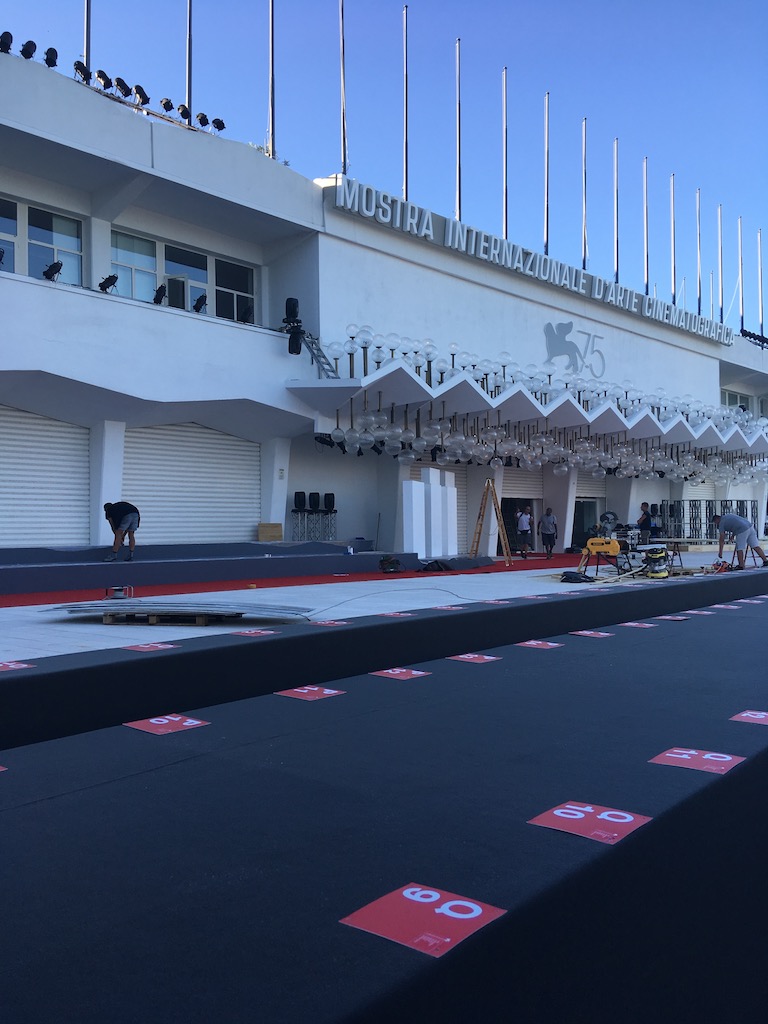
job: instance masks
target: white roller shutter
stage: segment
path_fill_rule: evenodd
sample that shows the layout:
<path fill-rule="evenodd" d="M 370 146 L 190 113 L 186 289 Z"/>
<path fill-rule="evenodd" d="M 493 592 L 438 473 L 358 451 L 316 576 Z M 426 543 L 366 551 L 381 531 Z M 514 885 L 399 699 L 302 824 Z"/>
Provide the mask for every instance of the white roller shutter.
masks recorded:
<path fill-rule="evenodd" d="M 505 467 L 503 471 L 503 477 L 501 498 L 516 498 L 522 501 L 528 500 L 543 499 L 543 474 L 541 469 L 528 470 L 517 467 L 511 468 Z"/>
<path fill-rule="evenodd" d="M 256 529 L 261 516 L 260 445 L 191 423 L 130 429 L 126 431 L 122 498 L 136 505 L 141 511 L 140 541 L 147 543 L 209 543 L 251 541 L 256 539 Z"/>
<path fill-rule="evenodd" d="M 578 471 L 576 498 L 605 498 L 606 494 L 606 477 L 596 479 L 592 477 L 591 472 Z"/>
<path fill-rule="evenodd" d="M 692 486 L 686 482 L 683 487 L 683 500 L 715 500 L 716 496 L 716 485 L 714 482 L 706 481 L 696 486 Z"/>
<path fill-rule="evenodd" d="M 87 546 L 90 541 L 89 510 L 90 482 L 90 431 L 86 428 L 0 405 L 0 546 Z"/>
<path fill-rule="evenodd" d="M 421 472 L 423 468 L 440 468 L 453 475 L 457 494 L 457 541 L 458 549 L 457 554 L 466 554 L 469 548 L 468 527 L 467 470 L 466 465 L 453 465 L 449 468 L 443 467 L 437 467 L 431 463 L 415 463 L 410 468 L 410 480 L 421 480 Z"/>

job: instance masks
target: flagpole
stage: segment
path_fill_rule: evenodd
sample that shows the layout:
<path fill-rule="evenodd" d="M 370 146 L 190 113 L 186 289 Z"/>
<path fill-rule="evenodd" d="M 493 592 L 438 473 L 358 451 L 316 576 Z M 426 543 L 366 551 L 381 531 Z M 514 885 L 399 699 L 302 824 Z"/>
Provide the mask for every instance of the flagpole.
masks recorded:
<path fill-rule="evenodd" d="M 700 188 L 696 189 L 696 220 L 697 242 L 697 313 L 701 316 L 702 298 L 702 275 L 701 252 L 701 219 Z"/>
<path fill-rule="evenodd" d="M 762 248 L 761 229 L 759 228 L 757 234 L 758 260 L 758 302 L 759 320 L 760 334 L 764 337 L 763 306 L 763 277 L 762 254 Z"/>
<path fill-rule="evenodd" d="M 189 116 L 188 123 L 191 124 L 192 114 L 192 0 L 187 0 L 187 27 L 186 50 L 186 80 L 185 105 L 189 112 Z"/>
<path fill-rule="evenodd" d="M 718 270 L 719 274 L 718 285 L 719 311 L 720 323 L 723 323 L 724 317 L 723 282 L 723 241 L 722 218 L 722 203 L 718 207 Z"/>
<path fill-rule="evenodd" d="M 671 261 L 671 300 L 673 306 L 677 304 L 676 285 L 676 262 L 675 239 L 675 202 L 674 173 L 670 175 L 670 243 L 671 249 L 670 253 Z"/>
<path fill-rule="evenodd" d="M 614 138 L 613 160 L 614 182 L 614 275 L 615 283 L 619 283 L 619 155 L 618 138 Z"/>
<path fill-rule="evenodd" d="M 740 324 L 740 330 L 743 331 L 744 327 L 744 300 L 743 277 L 743 257 L 742 234 L 742 218 L 740 215 L 737 222 L 738 240 L 738 276 L 739 298 Z"/>
<path fill-rule="evenodd" d="M 544 243 L 543 247 L 544 255 L 548 255 L 549 237 L 549 91 L 545 95 L 544 149 Z"/>
<path fill-rule="evenodd" d="M 84 13 L 84 33 L 83 56 L 83 64 L 90 70 L 91 31 L 91 0 L 85 0 Z"/>
<path fill-rule="evenodd" d="M 505 66 L 502 71 L 502 155 L 503 177 L 502 216 L 503 239 L 508 239 L 508 100 L 507 77 L 507 69 Z"/>
<path fill-rule="evenodd" d="M 456 65 L 456 207 L 455 214 L 456 220 L 461 220 L 461 92 L 460 87 L 461 83 L 460 78 L 460 38 L 456 38 L 456 45 L 455 55 Z"/>
<path fill-rule="evenodd" d="M 648 203 L 648 189 L 647 156 L 643 160 L 643 203 L 644 217 L 643 221 L 644 225 L 644 273 L 645 295 L 649 295 L 649 226 Z"/>
<path fill-rule="evenodd" d="M 341 174 L 346 176 L 348 168 L 348 157 L 346 111 L 345 59 L 344 16 L 344 0 L 339 0 L 340 57 L 341 97 Z"/>
<path fill-rule="evenodd" d="M 582 123 L 582 269 L 586 271 L 587 261 L 587 167 L 586 160 L 587 138 L 587 120 L 584 116 Z"/>
<path fill-rule="evenodd" d="M 408 201 L 408 188 L 409 184 L 408 177 L 409 172 L 408 149 L 408 57 L 407 34 L 407 16 L 408 8 L 406 4 L 403 8 L 403 95 L 404 99 L 403 116 L 403 199 Z"/>
<path fill-rule="evenodd" d="M 275 129 L 275 73 L 274 50 L 275 39 L 274 22 L 274 0 L 269 0 L 269 115 L 268 132 L 267 155 L 276 160 Z"/>

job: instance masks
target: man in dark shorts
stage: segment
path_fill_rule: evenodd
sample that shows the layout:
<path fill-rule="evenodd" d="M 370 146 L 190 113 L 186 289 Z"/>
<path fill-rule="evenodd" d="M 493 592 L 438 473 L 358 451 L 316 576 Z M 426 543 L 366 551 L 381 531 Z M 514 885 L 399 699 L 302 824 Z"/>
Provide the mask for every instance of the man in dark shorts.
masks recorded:
<path fill-rule="evenodd" d="M 116 560 L 124 539 L 127 533 L 129 543 L 129 551 L 125 561 L 133 561 L 135 546 L 135 532 L 140 526 L 140 514 L 138 509 L 133 505 L 125 501 L 104 504 L 105 517 L 110 524 L 114 534 L 114 541 L 112 550 L 103 560 L 110 562 Z"/>

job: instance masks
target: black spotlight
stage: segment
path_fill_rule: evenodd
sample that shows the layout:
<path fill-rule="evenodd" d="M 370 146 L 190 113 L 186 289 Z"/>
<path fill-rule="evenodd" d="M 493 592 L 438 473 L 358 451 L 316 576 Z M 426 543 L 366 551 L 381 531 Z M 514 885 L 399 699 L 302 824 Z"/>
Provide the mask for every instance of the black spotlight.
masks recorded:
<path fill-rule="evenodd" d="M 2 248 L 0 248 L 0 266 L 1 266 L 4 260 L 5 250 Z"/>
<path fill-rule="evenodd" d="M 218 118 L 214 118 L 211 123 L 215 130 L 219 132 L 225 130 L 226 126 L 222 119 Z"/>
<path fill-rule="evenodd" d="M 84 63 L 78 60 L 74 62 L 75 77 L 80 78 L 83 83 L 90 86 L 91 78 L 91 73 Z"/>
<path fill-rule="evenodd" d="M 253 322 L 253 305 L 249 303 L 243 310 L 237 318 L 238 323 L 249 324 Z"/>
<path fill-rule="evenodd" d="M 63 266 L 61 261 L 55 261 L 47 267 L 42 273 L 43 278 L 49 281 L 55 281 L 61 272 Z"/>
<path fill-rule="evenodd" d="M 143 107 L 147 105 L 150 101 L 150 97 L 146 93 L 142 86 L 138 84 L 134 86 L 132 91 L 138 104 Z"/>
<path fill-rule="evenodd" d="M 189 108 L 184 104 L 180 104 L 177 108 L 177 112 L 182 119 L 188 123 L 191 121 L 191 113 Z"/>
<path fill-rule="evenodd" d="M 98 286 L 101 291 L 105 293 L 115 286 L 118 280 L 118 275 L 112 274 L 103 279 Z"/>
<path fill-rule="evenodd" d="M 50 47 L 45 51 L 44 60 L 47 67 L 54 68 L 57 66 L 58 56 L 57 49 Z"/>
<path fill-rule="evenodd" d="M 32 59 L 37 49 L 35 41 L 29 40 L 22 46 L 20 52 L 23 58 L 27 60 Z"/>
<path fill-rule="evenodd" d="M 0 36 L 0 53 L 10 54 L 13 38 L 12 34 L 5 30 Z"/>
<path fill-rule="evenodd" d="M 315 442 L 321 445 L 326 446 L 331 448 L 335 447 L 335 442 L 331 439 L 330 434 L 317 434 L 314 438 Z"/>
<path fill-rule="evenodd" d="M 113 82 L 106 72 L 100 69 L 96 73 L 95 78 L 98 83 L 105 91 L 113 88 Z"/>
<path fill-rule="evenodd" d="M 155 293 L 153 300 L 154 304 L 158 305 L 162 304 L 166 294 L 166 286 L 163 284 L 158 287 Z"/>
<path fill-rule="evenodd" d="M 131 95 L 131 89 L 125 81 L 125 80 L 117 76 L 114 81 L 114 86 L 117 91 L 121 93 L 124 98 L 126 98 Z"/>
<path fill-rule="evenodd" d="M 201 128 L 205 128 L 209 124 L 209 120 L 206 114 L 201 112 L 197 114 L 195 118 L 197 122 Z"/>
<path fill-rule="evenodd" d="M 174 108 L 174 103 L 167 97 L 160 100 L 160 105 L 165 112 L 171 112 Z"/>
<path fill-rule="evenodd" d="M 298 299 L 291 297 L 286 299 L 285 308 L 285 318 L 283 319 L 284 329 L 289 334 L 289 343 L 288 348 L 289 354 L 299 355 L 301 353 L 302 343 L 305 333 L 299 315 L 299 306 Z"/>
<path fill-rule="evenodd" d="M 203 309 L 207 307 L 207 294 L 203 293 L 197 298 L 193 304 L 192 308 L 194 312 L 201 313 Z"/>

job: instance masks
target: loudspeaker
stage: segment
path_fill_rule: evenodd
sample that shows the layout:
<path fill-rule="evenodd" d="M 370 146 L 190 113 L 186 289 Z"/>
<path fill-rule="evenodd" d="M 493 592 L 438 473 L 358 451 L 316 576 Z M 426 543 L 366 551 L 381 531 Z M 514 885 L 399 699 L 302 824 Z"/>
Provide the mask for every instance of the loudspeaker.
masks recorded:
<path fill-rule="evenodd" d="M 297 510 L 304 510 L 306 507 L 306 492 L 300 491 L 296 491 L 294 497 L 294 508 Z"/>
<path fill-rule="evenodd" d="M 650 507 L 650 515 L 655 516 L 659 514 L 659 511 L 658 504 L 651 504 Z"/>
<path fill-rule="evenodd" d="M 319 492 L 309 492 L 309 509 L 312 511 L 318 511 L 320 507 L 320 496 Z"/>
<path fill-rule="evenodd" d="M 335 507 L 335 493 L 324 493 L 324 507 L 325 511 L 329 512 L 333 512 Z"/>

